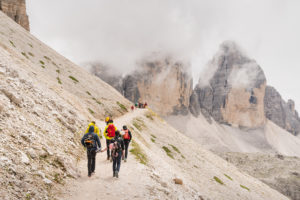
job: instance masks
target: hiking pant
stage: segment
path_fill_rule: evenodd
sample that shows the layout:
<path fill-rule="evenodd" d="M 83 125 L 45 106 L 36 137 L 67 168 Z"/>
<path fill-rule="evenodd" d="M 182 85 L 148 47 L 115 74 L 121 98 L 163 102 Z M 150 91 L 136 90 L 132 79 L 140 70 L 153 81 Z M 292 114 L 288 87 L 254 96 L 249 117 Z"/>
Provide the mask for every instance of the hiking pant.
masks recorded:
<path fill-rule="evenodd" d="M 125 150 L 125 159 L 127 159 L 128 152 L 128 148 L 129 146 L 130 140 L 124 140 Z"/>
<path fill-rule="evenodd" d="M 113 172 L 118 171 L 119 172 L 120 171 L 121 159 L 122 155 L 122 151 L 120 151 L 119 150 L 118 155 L 117 157 L 113 157 Z"/>
<path fill-rule="evenodd" d="M 92 172 L 96 171 L 95 170 L 96 154 L 96 150 L 94 149 L 90 149 L 92 150 L 87 150 L 88 164 L 88 172 L 89 176 Z"/>
<path fill-rule="evenodd" d="M 110 151 L 109 146 L 111 142 L 111 140 L 106 139 L 107 153 L 107 158 L 110 158 Z"/>

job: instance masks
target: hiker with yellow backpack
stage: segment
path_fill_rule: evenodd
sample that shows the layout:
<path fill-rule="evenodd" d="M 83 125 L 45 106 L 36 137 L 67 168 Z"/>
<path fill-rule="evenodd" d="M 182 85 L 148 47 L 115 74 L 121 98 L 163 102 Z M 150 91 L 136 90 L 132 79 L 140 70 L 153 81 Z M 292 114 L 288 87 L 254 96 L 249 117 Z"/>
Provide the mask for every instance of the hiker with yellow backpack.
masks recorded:
<path fill-rule="evenodd" d="M 108 123 L 107 121 L 107 126 L 105 128 L 103 134 L 106 140 L 107 154 L 107 160 L 109 160 L 111 155 L 110 152 L 109 146 L 111 142 L 111 140 L 115 137 L 115 133 L 117 130 L 116 126 L 113 124 L 113 120 L 111 119 L 109 119 Z M 111 161 L 112 163 L 112 160 Z"/>

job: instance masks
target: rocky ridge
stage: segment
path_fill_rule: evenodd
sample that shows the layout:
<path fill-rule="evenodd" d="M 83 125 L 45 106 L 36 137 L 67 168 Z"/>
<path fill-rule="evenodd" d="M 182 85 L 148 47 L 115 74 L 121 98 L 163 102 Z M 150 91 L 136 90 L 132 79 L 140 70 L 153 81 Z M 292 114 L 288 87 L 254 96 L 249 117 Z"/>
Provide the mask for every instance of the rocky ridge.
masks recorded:
<path fill-rule="evenodd" d="M 0 0 L 0 10 L 6 14 L 13 20 L 27 30 L 30 31 L 29 20 L 28 16 L 26 12 L 26 1 L 24 0 Z"/>

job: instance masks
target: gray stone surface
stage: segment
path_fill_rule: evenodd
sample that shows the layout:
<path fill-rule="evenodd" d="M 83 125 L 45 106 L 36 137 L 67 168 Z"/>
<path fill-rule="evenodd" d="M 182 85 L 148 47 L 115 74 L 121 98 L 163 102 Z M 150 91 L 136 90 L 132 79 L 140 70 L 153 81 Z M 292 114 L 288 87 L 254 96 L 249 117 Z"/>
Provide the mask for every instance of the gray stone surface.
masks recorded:
<path fill-rule="evenodd" d="M 288 100 L 288 102 L 285 102 L 282 98 L 278 91 L 274 88 L 270 86 L 266 86 L 265 100 L 264 98 L 265 106 L 265 114 L 268 119 L 272 121 L 279 126 L 288 131 L 294 135 L 298 135 L 300 131 L 300 120 L 298 114 L 298 113 L 295 109 L 295 104 L 293 100 Z"/>

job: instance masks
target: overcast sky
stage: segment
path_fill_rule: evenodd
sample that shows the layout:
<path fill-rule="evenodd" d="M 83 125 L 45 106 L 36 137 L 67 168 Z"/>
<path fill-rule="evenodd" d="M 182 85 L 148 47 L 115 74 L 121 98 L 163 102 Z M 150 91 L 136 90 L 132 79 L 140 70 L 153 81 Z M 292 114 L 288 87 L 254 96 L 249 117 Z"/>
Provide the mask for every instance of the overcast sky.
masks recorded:
<path fill-rule="evenodd" d="M 233 40 L 237 42 L 250 58 L 255 59 L 265 72 L 269 85 L 275 86 L 285 99 L 293 98 L 299 111 L 300 104 L 300 0 L 294 0 L 83 0 L 27 0 L 27 6 L 32 33 L 41 40 L 74 62 L 80 64 L 91 61 L 100 61 L 123 72 L 133 68 L 137 60 L 152 52 L 160 52 L 173 55 L 179 59 L 187 60 L 192 64 L 193 76 L 197 79 L 200 72 L 216 52 L 223 40 Z"/>

